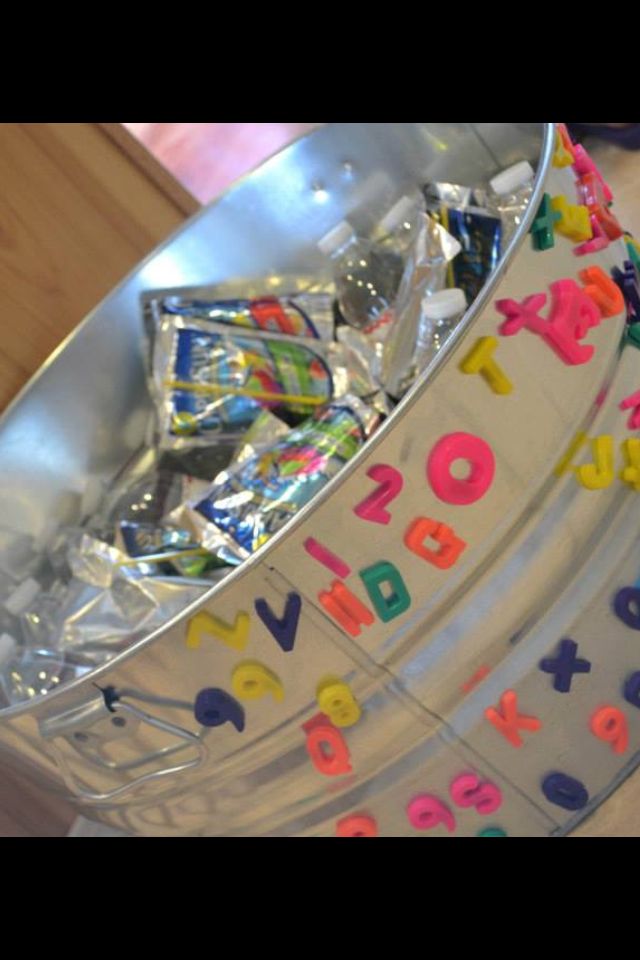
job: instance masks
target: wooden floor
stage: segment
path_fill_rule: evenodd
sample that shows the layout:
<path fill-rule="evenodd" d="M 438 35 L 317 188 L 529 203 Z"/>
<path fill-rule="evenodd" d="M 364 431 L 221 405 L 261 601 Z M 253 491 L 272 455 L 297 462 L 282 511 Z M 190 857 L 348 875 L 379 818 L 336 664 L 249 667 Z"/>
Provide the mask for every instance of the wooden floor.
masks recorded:
<path fill-rule="evenodd" d="M 43 837 L 52 838 L 65 836 L 75 821 L 75 812 L 68 803 L 42 790 L 12 770 L 8 770 L 3 766 L 0 770 L 0 837 Z"/>
<path fill-rule="evenodd" d="M 143 257 L 184 221 L 185 212 L 113 143 L 100 124 L 58 123 L 1 124 L 0 136 L 0 410 L 81 320 Z"/>

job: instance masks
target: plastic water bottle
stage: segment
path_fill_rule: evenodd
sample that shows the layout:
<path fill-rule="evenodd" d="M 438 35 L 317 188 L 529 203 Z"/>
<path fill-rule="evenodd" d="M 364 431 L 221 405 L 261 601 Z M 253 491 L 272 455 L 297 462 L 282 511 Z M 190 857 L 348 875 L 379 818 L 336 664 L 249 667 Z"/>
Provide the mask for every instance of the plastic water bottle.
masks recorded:
<path fill-rule="evenodd" d="M 421 225 L 421 216 L 425 211 L 425 202 L 421 194 L 402 196 L 381 220 L 374 234 L 374 241 L 384 257 L 386 269 L 392 277 L 393 295 L 394 302 L 399 290 L 407 262 L 412 250 Z"/>
<path fill-rule="evenodd" d="M 522 222 L 533 193 L 535 181 L 535 172 L 532 166 L 527 161 L 523 161 L 505 170 L 491 180 L 486 201 L 488 208 L 499 215 L 503 224 L 503 234 L 502 251 L 505 252 L 508 245 Z"/>
<path fill-rule="evenodd" d="M 41 583 L 30 577 L 14 588 L 4 600 L 0 612 L 0 707 L 14 705 L 47 694 L 89 670 L 91 666 L 78 659 L 71 658 L 55 648 L 59 635 L 59 625 L 57 621 L 57 599 L 51 591 L 44 591 Z"/>
<path fill-rule="evenodd" d="M 76 674 L 73 669 L 65 665 L 65 659 L 62 654 L 44 650 L 30 650 L 22 648 L 12 635 L 5 633 L 0 636 L 0 700 L 6 705 L 12 705 L 27 701 L 49 693 L 60 685 L 73 679 Z"/>
<path fill-rule="evenodd" d="M 410 387 L 423 368 L 421 359 L 418 367 L 418 350 L 421 354 L 430 347 L 433 332 L 428 318 L 423 317 L 423 303 L 445 290 L 449 266 L 461 252 L 461 244 L 430 216 L 422 214 L 420 218 L 420 228 L 406 265 L 402 283 L 394 309 L 395 321 L 385 346 L 382 364 L 382 376 L 385 389 L 393 398 L 400 399 Z"/>
<path fill-rule="evenodd" d="M 425 201 L 420 193 L 401 197 L 381 220 L 374 234 L 374 241 L 384 250 L 393 254 L 404 263 L 413 246 L 417 234 L 421 224 L 420 214 L 425 212 Z"/>
<path fill-rule="evenodd" d="M 339 307 L 343 317 L 348 324 L 361 330 L 370 326 L 393 304 L 399 285 L 396 255 L 389 257 L 389 253 L 376 244 L 359 238 L 347 221 L 341 223 L 320 241 L 319 247 L 324 256 L 331 257 Z"/>
<path fill-rule="evenodd" d="M 394 397 L 401 398 L 424 372 L 435 357 L 446 345 L 467 310 L 467 300 L 464 292 L 458 288 L 441 290 L 425 296 L 421 302 L 420 313 L 415 332 L 415 340 L 412 355 L 401 376 L 397 376 L 391 384 Z"/>
<path fill-rule="evenodd" d="M 416 352 L 414 361 L 417 377 L 423 372 L 431 361 L 446 345 L 467 310 L 467 301 L 463 290 L 454 288 L 440 291 L 424 298 L 422 302 L 421 315 L 418 331 Z"/>

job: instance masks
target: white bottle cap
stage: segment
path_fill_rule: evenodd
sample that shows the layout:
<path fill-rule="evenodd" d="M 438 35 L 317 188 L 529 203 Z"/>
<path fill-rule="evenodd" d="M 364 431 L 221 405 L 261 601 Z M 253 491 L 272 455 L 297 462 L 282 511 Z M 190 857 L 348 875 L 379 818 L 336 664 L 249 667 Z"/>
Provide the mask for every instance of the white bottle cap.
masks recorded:
<path fill-rule="evenodd" d="M 384 234 L 390 234 L 405 221 L 409 220 L 416 209 L 417 204 L 415 199 L 409 196 L 404 196 L 395 204 L 381 220 L 379 226 L 380 232 Z"/>
<path fill-rule="evenodd" d="M 29 578 L 19 585 L 7 599 L 4 604 L 6 610 L 14 616 L 18 616 L 27 610 L 35 598 L 41 591 L 41 586 L 36 580 Z"/>
<path fill-rule="evenodd" d="M 503 171 L 490 181 L 490 186 L 494 193 L 500 196 L 506 196 L 515 193 L 524 186 L 533 182 L 535 178 L 535 173 L 530 163 L 523 161 Z"/>
<path fill-rule="evenodd" d="M 3 633 L 0 637 L 0 669 L 4 668 L 7 663 L 14 658 L 17 648 L 17 644 L 14 638 L 7 633 Z"/>
<path fill-rule="evenodd" d="M 425 317 L 435 322 L 442 322 L 460 316 L 466 312 L 467 304 L 465 293 L 460 289 L 455 288 L 438 292 L 430 296 L 425 297 L 422 303 L 422 309 Z"/>
<path fill-rule="evenodd" d="M 318 246 L 320 250 L 325 256 L 330 257 L 356 237 L 355 232 L 351 226 L 347 221 L 343 221 L 335 228 L 328 233 L 319 241 Z"/>

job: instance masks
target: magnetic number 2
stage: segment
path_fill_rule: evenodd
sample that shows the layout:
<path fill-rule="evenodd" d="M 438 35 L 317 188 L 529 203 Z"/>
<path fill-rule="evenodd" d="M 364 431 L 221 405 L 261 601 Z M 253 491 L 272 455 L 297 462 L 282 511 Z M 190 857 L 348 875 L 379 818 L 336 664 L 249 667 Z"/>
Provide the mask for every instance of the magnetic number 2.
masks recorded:
<path fill-rule="evenodd" d="M 354 511 L 358 517 L 366 521 L 383 525 L 388 525 L 391 521 L 392 517 L 386 508 L 400 495 L 404 486 L 404 479 L 401 473 L 394 468 L 384 465 L 379 465 L 371 468 L 367 474 L 368 478 L 374 481 L 379 485 L 376 490 L 356 507 Z"/>

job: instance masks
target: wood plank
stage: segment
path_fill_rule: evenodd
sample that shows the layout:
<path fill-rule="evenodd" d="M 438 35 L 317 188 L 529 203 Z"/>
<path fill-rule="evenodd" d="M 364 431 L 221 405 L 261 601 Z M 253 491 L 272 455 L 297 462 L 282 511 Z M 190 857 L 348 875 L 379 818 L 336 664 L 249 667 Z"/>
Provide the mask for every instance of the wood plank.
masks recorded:
<path fill-rule="evenodd" d="M 150 180 L 182 210 L 185 216 L 189 217 L 198 211 L 201 205 L 192 194 L 187 191 L 140 141 L 128 131 L 122 123 L 100 123 L 100 127 Z"/>
<path fill-rule="evenodd" d="M 150 252 L 185 220 L 184 211 L 138 168 L 98 124 L 5 124 L 0 124 L 0 392 L 0 410 L 92 308 Z"/>
<path fill-rule="evenodd" d="M 77 814 L 74 808 L 61 797 L 40 788 L 29 779 L 3 766 L 1 770 L 0 807 L 0 837 L 64 837 L 72 826 Z"/>

